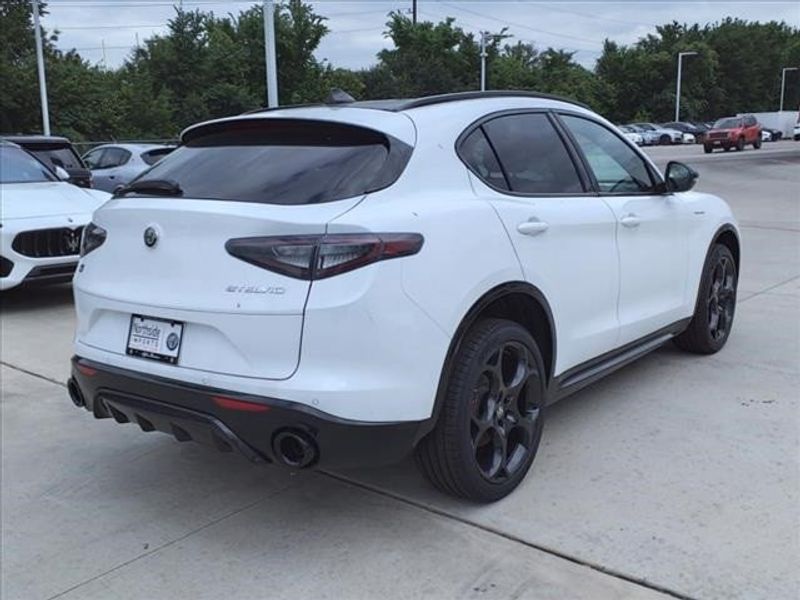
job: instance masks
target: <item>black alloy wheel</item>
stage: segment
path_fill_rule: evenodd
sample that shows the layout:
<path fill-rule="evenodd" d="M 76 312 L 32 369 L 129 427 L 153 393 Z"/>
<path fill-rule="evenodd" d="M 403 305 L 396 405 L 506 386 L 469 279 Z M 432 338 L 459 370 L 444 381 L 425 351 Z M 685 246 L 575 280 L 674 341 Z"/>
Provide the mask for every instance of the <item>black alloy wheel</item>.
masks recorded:
<path fill-rule="evenodd" d="M 419 444 L 416 450 L 417 463 L 427 478 L 442 491 L 478 502 L 491 502 L 507 496 L 524 478 L 534 459 L 541 438 L 546 402 L 546 378 L 543 361 L 536 342 L 526 328 L 515 322 L 503 319 L 490 318 L 481 320 L 474 324 L 459 343 L 447 371 L 443 375 L 439 414 L 435 428 Z"/>
<path fill-rule="evenodd" d="M 718 258 L 711 275 L 712 279 L 707 298 L 708 322 L 709 334 L 713 340 L 720 340 L 728 337 L 733 320 L 736 292 L 735 267 L 731 257 L 722 254 Z"/>
<path fill-rule="evenodd" d="M 685 331 L 675 338 L 676 345 L 687 351 L 702 354 L 711 354 L 720 350 L 725 344 L 731 332 L 735 314 L 738 278 L 737 266 L 730 249 L 721 244 L 715 244 L 710 251 L 704 266 L 695 312 L 690 323 Z"/>
<path fill-rule="evenodd" d="M 504 482 L 522 468 L 537 439 L 537 424 L 540 412 L 540 400 L 537 382 L 529 386 L 531 378 L 539 379 L 532 354 L 523 344 L 516 342 L 507 342 L 486 358 L 470 404 L 471 419 L 470 434 L 475 460 L 482 475 L 488 480 L 494 482 Z"/>

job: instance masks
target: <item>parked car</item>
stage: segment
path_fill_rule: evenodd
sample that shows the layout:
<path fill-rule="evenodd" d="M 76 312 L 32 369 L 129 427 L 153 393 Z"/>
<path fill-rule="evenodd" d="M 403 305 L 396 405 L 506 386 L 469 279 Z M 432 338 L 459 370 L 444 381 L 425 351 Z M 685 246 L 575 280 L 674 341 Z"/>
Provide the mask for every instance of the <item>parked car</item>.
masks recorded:
<path fill-rule="evenodd" d="M 92 212 L 111 196 L 107 193 L 77 187 L 66 182 L 69 174 L 61 167 L 56 165 L 57 177 L 49 167 L 17 145 L 6 141 L 0 141 L 0 290 L 7 290 L 21 284 L 66 282 L 71 279 L 78 262 L 82 230 L 91 218 Z"/>
<path fill-rule="evenodd" d="M 645 129 L 633 124 L 628 124 L 623 126 L 629 130 L 638 133 L 642 137 L 643 145 L 647 146 L 659 144 L 659 135 L 657 132 Z"/>
<path fill-rule="evenodd" d="M 771 128 L 763 127 L 762 125 L 762 141 L 767 141 L 771 142 L 780 141 L 783 137 L 783 132 L 780 130 Z"/>
<path fill-rule="evenodd" d="M 644 145 L 644 139 L 641 133 L 637 132 L 635 129 L 630 126 L 624 125 L 617 126 L 621 131 L 625 137 L 635 144 L 639 146 Z"/>
<path fill-rule="evenodd" d="M 78 186 L 88 188 L 92 187 L 92 173 L 83 162 L 81 158 L 68 138 L 56 136 L 30 135 L 6 135 L 3 139 L 18 145 L 33 155 L 54 171 L 56 167 L 61 167 L 68 173 L 69 177 L 68 181 Z"/>
<path fill-rule="evenodd" d="M 670 340 L 692 353 L 711 354 L 725 345 L 734 317 L 740 249 L 736 223 L 727 204 L 715 196 L 690 191 L 698 174 L 673 161 L 664 175 L 610 123 L 581 105 L 540 94 L 517 92 L 469 92 L 409 100 L 350 102 L 269 110 L 197 124 L 181 133 L 182 145 L 96 212 L 84 235 L 81 265 L 75 279 L 77 329 L 69 392 L 74 403 L 95 415 L 240 452 L 256 462 L 272 461 L 293 468 L 326 468 L 395 462 L 414 450 L 426 476 L 442 490 L 477 501 L 494 501 L 510 493 L 526 475 L 537 450 L 548 405 Z"/>
<path fill-rule="evenodd" d="M 734 148 L 740 151 L 744 149 L 746 145 L 751 144 L 755 149 L 759 149 L 762 143 L 761 128 L 754 116 L 749 115 L 741 117 L 728 117 L 718 120 L 707 134 L 704 144 L 704 151 L 709 154 L 716 148 L 721 147 L 726 152 Z"/>
<path fill-rule="evenodd" d="M 684 134 L 683 137 L 683 143 L 695 143 L 702 140 L 705 130 L 706 129 L 701 128 L 694 124 L 687 122 L 670 122 L 662 124 L 663 128 L 679 131 Z"/>
<path fill-rule="evenodd" d="M 652 123 L 635 123 L 634 125 L 639 128 L 652 133 L 657 137 L 657 143 L 662 145 L 677 144 L 683 144 L 683 136 L 682 132 L 672 129 L 665 128 Z"/>
<path fill-rule="evenodd" d="M 94 148 L 82 157 L 92 171 L 94 182 L 94 187 L 110 192 L 126 184 L 168 154 L 174 150 L 174 146 L 147 144 L 106 144 Z"/>

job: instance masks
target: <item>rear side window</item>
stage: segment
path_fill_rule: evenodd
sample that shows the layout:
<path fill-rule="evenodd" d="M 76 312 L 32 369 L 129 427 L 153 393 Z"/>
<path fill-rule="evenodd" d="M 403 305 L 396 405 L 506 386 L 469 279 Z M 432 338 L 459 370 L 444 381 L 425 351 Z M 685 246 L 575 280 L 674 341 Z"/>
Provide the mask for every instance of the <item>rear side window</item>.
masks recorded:
<path fill-rule="evenodd" d="M 546 115 L 542 113 L 529 113 L 503 116 L 490 120 L 482 126 L 496 152 L 507 179 L 510 190 L 514 192 L 532 194 L 553 194 L 580 193 L 584 191 L 578 173 L 560 137 Z"/>
<path fill-rule="evenodd" d="M 567 115 L 560 116 L 575 138 L 594 174 L 601 192 L 610 193 L 638 193 L 651 191 L 654 184 L 649 170 L 644 159 L 627 143 L 616 134 L 602 125 L 584 118 Z"/>
<path fill-rule="evenodd" d="M 131 155 L 129 151 L 122 148 L 110 147 L 112 148 L 106 148 L 99 162 L 98 168 L 110 168 L 123 165 L 128 162 Z"/>
<path fill-rule="evenodd" d="M 322 203 L 358 196 L 390 185 L 399 176 L 410 155 L 411 147 L 373 130 L 349 125 L 321 121 L 278 119 L 258 119 L 217 124 L 191 132 L 183 145 L 158 162 L 142 176 L 142 180 L 170 180 L 179 186 L 184 198 L 241 201 L 285 205 L 300 205 Z"/>
<path fill-rule="evenodd" d="M 152 165 L 159 161 L 165 156 L 170 153 L 175 149 L 173 148 L 156 148 L 142 153 L 141 156 L 142 160 L 148 165 Z"/>

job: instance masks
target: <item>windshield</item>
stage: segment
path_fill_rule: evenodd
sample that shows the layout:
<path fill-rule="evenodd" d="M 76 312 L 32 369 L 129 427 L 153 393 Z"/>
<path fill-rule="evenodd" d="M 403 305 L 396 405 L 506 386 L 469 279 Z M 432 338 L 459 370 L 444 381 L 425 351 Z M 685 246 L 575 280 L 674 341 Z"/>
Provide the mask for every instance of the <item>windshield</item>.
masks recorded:
<path fill-rule="evenodd" d="M 186 198 L 224 200 L 286 205 L 314 204 L 359 196 L 373 190 L 381 182 L 389 153 L 389 141 L 384 135 L 368 129 L 335 123 L 273 119 L 261 119 L 255 122 L 247 121 L 216 125 L 199 131 L 183 145 L 166 156 L 134 181 L 143 183 L 152 180 L 168 181 Z"/>
<path fill-rule="evenodd" d="M 46 166 L 21 149 L 11 146 L 0 146 L 0 183 L 26 183 L 56 181 L 55 176 L 48 170 Z"/>
<path fill-rule="evenodd" d="M 714 125 L 714 129 L 733 129 L 741 127 L 742 124 L 742 120 L 738 118 L 725 118 L 717 121 Z"/>
<path fill-rule="evenodd" d="M 79 158 L 69 147 L 30 147 L 26 149 L 41 161 L 53 169 L 57 166 L 67 169 L 83 168 Z"/>

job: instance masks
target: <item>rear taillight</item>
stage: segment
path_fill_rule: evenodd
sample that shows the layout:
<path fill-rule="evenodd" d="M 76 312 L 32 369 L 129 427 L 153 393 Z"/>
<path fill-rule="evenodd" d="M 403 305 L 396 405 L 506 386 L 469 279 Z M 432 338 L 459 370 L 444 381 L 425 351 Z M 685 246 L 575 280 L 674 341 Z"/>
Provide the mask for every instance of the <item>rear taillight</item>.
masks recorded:
<path fill-rule="evenodd" d="M 84 229 L 81 241 L 80 256 L 83 257 L 100 246 L 105 242 L 107 234 L 106 230 L 90 222 Z"/>
<path fill-rule="evenodd" d="M 258 237 L 231 239 L 226 244 L 226 249 L 231 255 L 254 265 L 291 277 L 307 280 L 322 279 L 353 270 L 383 260 L 412 255 L 419 252 L 424 242 L 423 236 L 416 233 L 370 233 L 366 234 L 354 234 L 306 235 L 279 237 Z"/>

